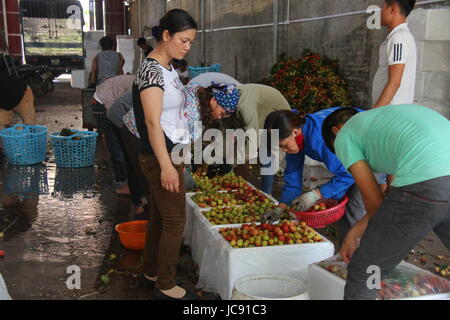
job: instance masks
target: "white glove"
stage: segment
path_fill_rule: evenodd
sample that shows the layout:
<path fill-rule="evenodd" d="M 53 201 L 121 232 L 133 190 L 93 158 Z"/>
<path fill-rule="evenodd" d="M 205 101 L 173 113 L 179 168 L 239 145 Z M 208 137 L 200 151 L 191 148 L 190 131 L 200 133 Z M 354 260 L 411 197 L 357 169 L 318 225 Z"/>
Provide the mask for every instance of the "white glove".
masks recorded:
<path fill-rule="evenodd" d="M 305 193 L 299 197 L 294 200 L 292 204 L 296 209 L 297 211 L 304 212 L 312 207 L 317 201 L 321 199 L 321 195 L 319 190 L 317 189 L 312 190 L 312 191 Z"/>

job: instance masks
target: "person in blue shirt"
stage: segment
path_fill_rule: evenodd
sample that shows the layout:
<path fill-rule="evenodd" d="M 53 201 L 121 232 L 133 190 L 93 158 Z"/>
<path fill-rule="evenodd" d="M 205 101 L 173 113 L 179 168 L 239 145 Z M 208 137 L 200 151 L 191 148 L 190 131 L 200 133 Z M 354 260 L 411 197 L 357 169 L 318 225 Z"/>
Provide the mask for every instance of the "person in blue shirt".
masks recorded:
<path fill-rule="evenodd" d="M 265 130 L 279 130 L 279 145 L 281 150 L 286 153 L 286 167 L 284 173 L 284 185 L 281 196 L 279 207 L 269 211 L 262 216 L 262 220 L 276 221 L 281 217 L 284 208 L 292 204 L 300 211 L 305 211 L 309 209 L 320 199 L 341 199 L 347 194 L 349 198 L 346 213 L 346 219 L 342 219 L 339 226 L 341 237 L 345 235 L 349 228 L 362 218 L 365 214 L 364 204 L 359 191 L 352 176 L 344 167 L 335 154 L 330 151 L 325 142 L 322 135 L 322 124 L 329 115 L 342 107 L 335 107 L 322 110 L 316 113 L 307 115 L 300 112 L 281 110 L 273 112 L 265 119 Z M 323 163 L 334 176 L 330 181 L 313 190 L 302 194 L 303 188 L 303 175 L 305 156 Z M 378 183 L 384 183 L 381 175 Z"/>

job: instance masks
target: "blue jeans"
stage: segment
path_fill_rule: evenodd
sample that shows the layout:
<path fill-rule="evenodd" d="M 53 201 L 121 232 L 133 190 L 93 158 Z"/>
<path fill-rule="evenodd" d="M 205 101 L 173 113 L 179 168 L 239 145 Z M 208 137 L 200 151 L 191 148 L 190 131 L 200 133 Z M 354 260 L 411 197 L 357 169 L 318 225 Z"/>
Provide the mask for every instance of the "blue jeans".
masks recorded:
<path fill-rule="evenodd" d="M 361 240 L 359 248 L 355 252 L 348 266 L 348 275 L 345 288 L 344 299 L 350 300 L 357 299 L 376 299 L 377 289 L 368 289 L 367 280 L 372 274 L 367 273 L 368 267 L 374 265 L 379 267 L 381 271 L 381 280 L 387 277 L 392 270 L 400 263 L 419 242 L 433 231 L 434 231 L 450 251 L 450 175 L 398 188 L 392 187 L 374 217 L 370 220 L 367 228 Z"/>
<path fill-rule="evenodd" d="M 104 133 L 105 138 L 108 149 L 110 153 L 110 158 L 112 166 L 114 172 L 115 180 L 116 187 L 119 188 L 127 184 L 128 172 L 124 152 L 122 149 L 121 144 L 120 130 L 114 130 L 115 126 L 106 116 L 106 108 L 102 105 L 92 105 L 94 115 L 98 124 L 99 129 Z"/>

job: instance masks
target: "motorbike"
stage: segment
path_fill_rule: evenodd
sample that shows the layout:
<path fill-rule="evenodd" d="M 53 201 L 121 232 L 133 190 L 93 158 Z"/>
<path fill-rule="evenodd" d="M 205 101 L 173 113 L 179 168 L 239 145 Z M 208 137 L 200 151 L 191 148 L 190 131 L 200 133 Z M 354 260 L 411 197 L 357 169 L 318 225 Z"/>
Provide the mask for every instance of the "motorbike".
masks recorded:
<path fill-rule="evenodd" d="M 34 95 L 37 97 L 43 97 L 49 92 L 54 91 L 54 85 L 53 81 L 55 77 L 53 73 L 45 66 L 36 66 L 25 64 L 16 67 L 19 77 L 26 81 L 32 90 Z"/>
<path fill-rule="evenodd" d="M 3 59 L 0 62 L 0 69 L 11 74 L 15 74 L 26 82 L 32 90 L 35 97 L 41 97 L 45 96 L 48 92 L 52 92 L 54 89 L 54 85 L 53 80 L 58 76 L 50 70 L 47 66 L 37 66 L 28 64 L 24 64 L 20 65 L 18 61 L 16 61 L 9 56 L 3 55 Z"/>

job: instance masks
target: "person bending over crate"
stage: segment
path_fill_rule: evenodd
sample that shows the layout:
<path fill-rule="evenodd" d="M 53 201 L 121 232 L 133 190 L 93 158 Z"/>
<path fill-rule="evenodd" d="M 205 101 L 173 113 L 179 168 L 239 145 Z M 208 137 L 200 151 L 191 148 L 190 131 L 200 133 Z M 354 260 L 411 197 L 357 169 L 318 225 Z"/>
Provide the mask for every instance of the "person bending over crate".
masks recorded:
<path fill-rule="evenodd" d="M 253 128 L 258 135 L 260 129 L 263 129 L 264 122 L 268 114 L 277 110 L 291 110 L 289 103 L 278 90 L 269 86 L 258 84 L 244 84 L 238 85 L 213 82 L 209 87 L 198 87 L 197 93 L 201 118 L 204 125 L 210 125 L 218 121 L 223 132 L 228 129 L 242 129 L 245 131 Z M 266 193 L 271 194 L 273 183 L 275 178 L 275 174 L 261 176 L 261 190 Z M 236 175 L 246 176 L 249 174 L 245 172 L 246 166 L 240 165 L 235 168 Z M 249 154 L 245 156 L 248 162 L 258 156 L 257 154 Z M 256 141 L 249 140 L 249 146 L 253 143 L 259 145 L 258 136 Z M 270 163 L 265 167 L 271 167 Z"/>
<path fill-rule="evenodd" d="M 108 111 L 117 100 L 126 93 L 131 91 L 135 77 L 134 75 L 121 75 L 107 79 L 102 83 L 96 87 L 96 91 L 91 102 L 91 106 L 99 128 L 105 136 L 107 147 L 110 153 L 110 158 L 114 174 L 114 181 L 117 194 L 129 194 L 130 192 L 127 179 L 128 177 L 128 173 L 127 166 L 123 149 L 121 146 L 120 130 L 108 119 L 107 114 Z"/>
<path fill-rule="evenodd" d="M 307 115 L 301 112 L 284 110 L 276 111 L 269 114 L 265 121 L 264 129 L 270 130 L 279 130 L 279 146 L 286 154 L 286 167 L 284 173 L 284 184 L 281 195 L 279 207 L 269 211 L 262 216 L 263 221 L 275 221 L 280 219 L 285 208 L 289 205 L 293 205 L 299 211 L 303 212 L 313 207 L 315 203 L 321 199 L 341 199 L 347 194 L 349 200 L 346 210 L 346 216 L 340 220 L 338 226 L 340 238 L 342 239 L 351 227 L 365 215 L 364 204 L 360 193 L 353 179 L 336 156 L 327 147 L 322 135 L 323 122 L 327 116 L 337 110 L 342 110 L 341 106 L 322 110 L 316 113 Z M 305 156 L 323 163 L 334 176 L 330 181 L 313 190 L 302 194 Z M 384 185 L 385 175 L 377 174 L 379 183 Z"/>
<path fill-rule="evenodd" d="M 36 116 L 34 104 L 34 97 L 31 88 L 29 88 L 24 80 L 8 74 L 0 74 L 0 131 L 12 125 L 14 112 L 18 113 L 22 119 L 23 123 L 27 125 L 36 125 Z"/>
<path fill-rule="evenodd" d="M 323 125 L 322 134 L 329 150 L 337 155 L 345 168 L 352 174 L 363 197 L 367 212 L 366 216 L 354 225 L 345 238 L 340 250 L 345 262 L 349 262 L 348 269 L 348 276 L 345 288 L 344 299 L 375 299 L 378 289 L 368 289 L 368 280 L 373 274 L 367 274 L 368 266 L 376 266 L 380 268 L 382 280 L 400 263 L 419 242 L 434 231 L 450 251 L 450 145 L 448 139 L 450 135 L 450 122 L 440 114 L 428 108 L 411 104 L 405 104 L 379 108 L 360 113 L 352 108 L 339 109 L 328 116 Z M 380 190 L 373 173 L 379 171 L 395 176 L 392 185 L 385 196 Z"/>

